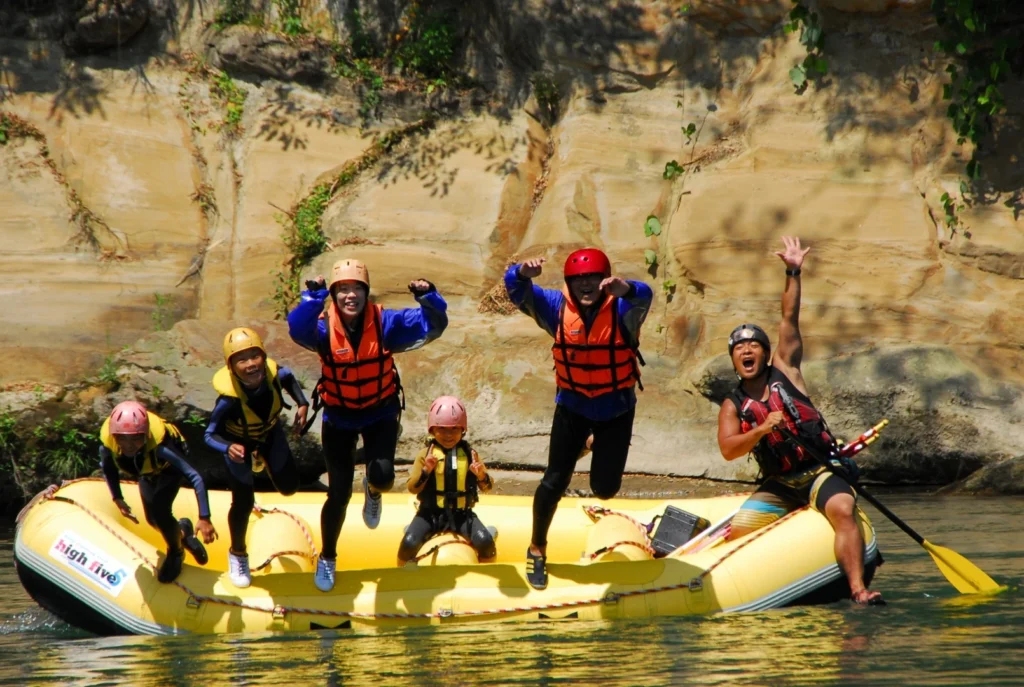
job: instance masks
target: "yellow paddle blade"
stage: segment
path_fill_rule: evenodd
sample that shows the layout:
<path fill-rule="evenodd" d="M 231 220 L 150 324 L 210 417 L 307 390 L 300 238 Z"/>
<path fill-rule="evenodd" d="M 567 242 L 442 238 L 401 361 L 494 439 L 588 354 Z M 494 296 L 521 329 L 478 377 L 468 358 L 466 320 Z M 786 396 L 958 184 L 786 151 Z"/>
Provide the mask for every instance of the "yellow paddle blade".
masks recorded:
<path fill-rule="evenodd" d="M 931 556 L 947 580 L 962 594 L 987 593 L 1000 591 L 1007 588 L 997 583 L 978 567 L 967 559 L 953 550 L 933 544 L 926 540 L 921 544 Z"/>

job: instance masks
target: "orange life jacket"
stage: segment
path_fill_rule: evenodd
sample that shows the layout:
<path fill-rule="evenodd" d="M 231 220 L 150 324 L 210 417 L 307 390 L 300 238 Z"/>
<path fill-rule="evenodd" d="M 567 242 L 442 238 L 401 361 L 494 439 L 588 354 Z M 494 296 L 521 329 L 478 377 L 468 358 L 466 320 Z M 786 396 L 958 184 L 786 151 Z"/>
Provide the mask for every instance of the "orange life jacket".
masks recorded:
<path fill-rule="evenodd" d="M 322 375 L 318 385 L 319 395 L 324 405 L 339 406 L 355 410 L 371 407 L 396 394 L 401 387 L 391 352 L 384 345 L 381 320 L 381 306 L 368 303 L 363 318 L 363 330 L 359 341 L 358 350 L 354 350 L 349 340 L 336 305 L 332 303 L 327 311 L 328 349 L 321 348 Z"/>
<path fill-rule="evenodd" d="M 618 298 L 607 294 L 589 329 L 567 287 L 562 289 L 564 297 L 552 350 L 555 366 L 557 385 L 592 398 L 610 392 L 632 387 L 640 382 L 636 346 L 627 342 L 618 314 Z"/>

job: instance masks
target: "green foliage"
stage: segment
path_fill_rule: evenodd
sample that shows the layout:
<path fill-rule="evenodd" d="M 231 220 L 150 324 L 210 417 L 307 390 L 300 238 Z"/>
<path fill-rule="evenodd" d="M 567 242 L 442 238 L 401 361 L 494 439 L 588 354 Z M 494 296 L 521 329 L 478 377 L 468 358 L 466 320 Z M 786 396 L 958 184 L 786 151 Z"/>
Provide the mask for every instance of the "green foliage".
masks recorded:
<path fill-rule="evenodd" d="M 531 79 L 534 95 L 539 108 L 543 124 L 547 127 L 552 126 L 558 119 L 560 115 L 560 103 L 561 95 L 557 85 L 550 75 L 542 72 L 536 72 Z"/>
<path fill-rule="evenodd" d="M 959 145 L 969 141 L 976 145 L 974 153 L 965 166 L 965 176 L 972 181 L 980 178 L 982 171 L 977 155 L 977 146 L 992 129 L 992 118 L 1005 110 L 1005 101 L 1000 85 L 1013 76 L 1012 66 L 1009 60 L 1011 48 L 1019 49 L 1019 38 L 1015 40 L 1004 32 L 1009 24 L 1011 9 L 1020 4 L 1013 0 L 932 0 L 932 11 L 944 37 L 936 43 L 935 48 L 956 61 L 945 68 L 951 79 L 944 87 L 943 97 L 951 102 L 946 112 L 958 137 Z"/>
<path fill-rule="evenodd" d="M 302 22 L 300 14 L 301 8 L 301 0 L 273 0 L 277 8 L 281 24 L 281 32 L 290 36 L 296 36 L 304 34 L 308 32 Z"/>
<path fill-rule="evenodd" d="M 647 217 L 645 224 L 645 236 L 649 237 L 654 236 L 660 236 L 662 229 L 661 221 L 653 214 Z"/>
<path fill-rule="evenodd" d="M 940 201 L 942 202 L 945 215 L 944 219 L 947 227 L 951 233 L 951 238 L 958 230 L 962 232 L 965 238 L 971 239 L 971 232 L 965 228 L 959 214 L 965 207 L 964 203 L 957 203 L 955 199 L 947 192 L 941 196 Z M 964 192 L 964 188 L 966 184 L 962 182 L 961 187 L 962 195 Z"/>
<path fill-rule="evenodd" d="M 676 281 L 669 279 L 662 281 L 662 291 L 666 296 L 666 297 L 670 298 L 674 295 L 676 287 Z"/>
<path fill-rule="evenodd" d="M 644 256 L 646 266 L 652 266 L 658 263 L 657 254 L 654 250 L 650 249 L 644 249 Z"/>
<path fill-rule="evenodd" d="M 380 56 L 380 49 L 374 38 L 365 28 L 363 15 L 354 1 L 349 10 L 345 13 L 344 18 L 349 34 L 349 47 L 354 58 L 358 59 L 375 58 Z"/>
<path fill-rule="evenodd" d="M 158 332 L 168 330 L 172 323 L 172 314 L 169 307 L 172 303 L 173 299 L 171 295 L 155 293 L 155 308 L 151 315 L 154 331 Z"/>
<path fill-rule="evenodd" d="M 303 267 L 327 249 L 327 240 L 322 231 L 322 216 L 330 200 L 331 190 L 329 185 L 322 184 L 314 188 L 312 192 L 297 205 L 292 219 L 291 230 L 285 237 L 285 241 L 299 267 Z"/>
<path fill-rule="evenodd" d="M 223 5 L 220 11 L 216 12 L 213 26 L 216 31 L 220 31 L 231 25 L 247 23 L 251 20 L 252 15 L 249 0 L 226 0 Z"/>
<path fill-rule="evenodd" d="M 190 412 L 184 419 L 182 422 L 186 425 L 196 427 L 205 427 L 208 423 L 208 419 L 200 413 Z"/>
<path fill-rule="evenodd" d="M 274 272 L 274 292 L 271 299 L 275 306 L 275 318 L 284 319 L 300 295 L 300 272 L 290 270 Z"/>
<path fill-rule="evenodd" d="M 213 77 L 210 84 L 211 94 L 220 101 L 224 108 L 224 119 L 220 128 L 230 136 L 238 136 L 242 130 L 241 124 L 244 113 L 244 105 L 247 95 L 245 91 L 237 86 L 231 77 L 226 72 L 218 72 Z"/>
<path fill-rule="evenodd" d="M 675 159 L 666 163 L 662 178 L 668 180 L 673 180 L 684 173 L 685 170 Z"/>
<path fill-rule="evenodd" d="M 400 70 L 415 73 L 429 79 L 446 78 L 451 74 L 451 63 L 459 47 L 460 41 L 457 28 L 457 15 L 453 10 L 430 8 L 428 2 L 412 2 L 405 13 L 406 28 L 399 34 L 398 42 L 393 52 L 394 63 Z"/>
<path fill-rule="evenodd" d="M 118 366 L 113 356 L 109 355 L 104 358 L 104 362 L 99 372 L 98 377 L 101 382 L 109 384 L 119 384 L 119 379 L 117 374 Z"/>
<path fill-rule="evenodd" d="M 99 440 L 95 434 L 81 431 L 69 424 L 66 418 L 62 417 L 54 421 L 48 420 L 34 429 L 32 433 L 37 442 L 37 447 L 28 450 L 37 468 L 66 479 L 76 478 L 92 472 L 93 464 L 90 458 L 94 454 Z"/>
<path fill-rule="evenodd" d="M 369 120 L 374 116 L 381 101 L 380 93 L 384 86 L 383 77 L 369 60 L 361 58 L 349 60 L 339 51 L 335 54 L 335 73 L 339 76 L 360 83 L 364 88 L 359 112 L 363 120 Z"/>
<path fill-rule="evenodd" d="M 809 10 L 800 0 L 793 0 L 795 6 L 789 14 L 789 21 L 783 26 L 786 34 L 800 31 L 800 41 L 807 50 L 807 54 L 802 62 L 794 66 L 789 73 L 792 82 L 798 93 L 804 93 L 809 83 L 827 74 L 828 70 L 828 61 L 823 57 L 824 41 L 824 34 L 818 14 Z"/>

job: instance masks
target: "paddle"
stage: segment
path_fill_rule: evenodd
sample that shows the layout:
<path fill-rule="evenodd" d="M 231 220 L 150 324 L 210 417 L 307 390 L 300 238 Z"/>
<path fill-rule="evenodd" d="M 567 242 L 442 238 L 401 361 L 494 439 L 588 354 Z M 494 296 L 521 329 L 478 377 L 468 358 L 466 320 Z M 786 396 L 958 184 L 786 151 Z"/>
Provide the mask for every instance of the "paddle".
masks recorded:
<path fill-rule="evenodd" d="M 997 583 L 977 566 L 955 551 L 929 542 L 894 514 L 861 486 L 848 480 L 846 474 L 785 428 L 778 428 L 781 432 L 799 446 L 819 463 L 835 475 L 847 482 L 855 491 L 919 544 L 929 553 L 940 571 L 952 585 L 962 594 L 999 591 L 1007 588 Z"/>

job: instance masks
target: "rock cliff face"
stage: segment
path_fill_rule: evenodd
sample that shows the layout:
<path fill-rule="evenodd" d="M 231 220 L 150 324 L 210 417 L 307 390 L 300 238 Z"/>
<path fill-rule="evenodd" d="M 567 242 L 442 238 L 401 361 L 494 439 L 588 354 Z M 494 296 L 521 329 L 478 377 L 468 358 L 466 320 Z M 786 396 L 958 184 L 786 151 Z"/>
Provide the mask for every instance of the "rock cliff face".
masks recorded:
<path fill-rule="evenodd" d="M 275 278 L 290 257 L 280 219 L 322 183 L 332 189 L 322 225 L 330 247 L 299 275 L 323 274 L 341 255 L 364 259 L 371 269 L 374 297 L 389 308 L 412 305 L 404 284 L 420 276 L 435 282 L 450 304 L 451 326 L 439 342 L 398 359 L 408 394 L 404 451 L 420 433 L 431 397 L 454 392 L 467 401 L 474 440 L 495 460 L 543 465 L 553 401 L 549 340 L 526 317 L 493 306 L 503 270 L 512 258 L 548 257 L 541 285 L 558 287 L 561 260 L 577 246 L 598 245 L 610 254 L 617 273 L 649 282 L 658 294 L 641 340 L 647 361 L 629 470 L 730 479 L 754 477 L 750 463 L 722 461 L 715 445 L 716 404 L 732 382 L 723 340 L 736 323 L 755 320 L 774 333 L 783 275 L 774 251 L 783 235 L 799 235 L 813 248 L 805 270 L 802 321 L 811 390 L 839 434 L 854 435 L 884 416 L 893 423 L 863 462 L 869 479 L 945 484 L 1024 451 L 1020 330 L 1024 324 L 1024 230 L 1002 201 L 1021 189 L 1024 173 L 1014 157 L 1021 141 L 1005 136 L 991 201 L 962 211 L 971 238 L 945 229 L 940 195 L 957 188 L 964 155 L 944 118 L 944 64 L 934 55 L 926 1 L 819 2 L 828 34 L 829 76 L 796 96 L 787 71 L 804 56 L 797 40 L 781 32 L 787 1 L 692 2 L 684 15 L 670 2 L 474 2 L 466 12 L 464 68 L 477 82 L 466 90 L 411 88 L 394 78 L 383 86 L 367 126 L 366 85 L 332 75 L 329 51 L 312 39 L 286 40 L 266 29 L 238 26 L 217 32 L 211 4 L 121 3 L 139 37 L 98 56 L 69 58 L 62 47 L 83 27 L 31 16 L 0 40 L 4 60 L 0 110 L 35 128 L 0 147 L 0 286 L 9 296 L 0 333 L 0 383 L 10 384 L 6 402 L 18 403 L 17 383 L 72 383 L 120 365 L 123 388 L 76 406 L 78 414 L 103 414 L 118 398 L 136 393 L 187 409 L 209 410 L 220 338 L 230 325 L 250 324 L 271 334 L 271 354 L 316 381 L 316 358 L 291 344 L 276 317 Z M 435 120 L 338 184 L 340 174 L 387 133 L 421 119 L 426 108 Z M 559 89 L 556 123 L 530 92 L 530 76 L 542 70 Z M 336 3 L 306 3 L 309 23 L 345 32 Z M 112 9 L 90 2 L 83 12 L 103 23 Z M 390 31 L 400 10 L 368 18 Z M 686 171 L 670 181 L 662 176 L 671 159 Z M 644 223 L 657 216 L 661 234 L 645 238 Z"/>

